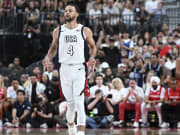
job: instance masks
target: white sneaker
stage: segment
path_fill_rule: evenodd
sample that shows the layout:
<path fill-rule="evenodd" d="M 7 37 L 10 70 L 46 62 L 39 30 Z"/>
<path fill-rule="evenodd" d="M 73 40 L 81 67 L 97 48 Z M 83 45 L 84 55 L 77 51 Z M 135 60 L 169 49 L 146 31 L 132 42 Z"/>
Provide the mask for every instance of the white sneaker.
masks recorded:
<path fill-rule="evenodd" d="M 78 131 L 76 135 L 85 135 L 85 132 L 82 131 Z"/>
<path fill-rule="evenodd" d="M 134 122 L 133 125 L 134 128 L 139 128 L 139 123 L 138 122 Z"/>
<path fill-rule="evenodd" d="M 169 128 L 170 125 L 168 124 L 170 123 L 164 122 L 159 126 L 162 128 Z"/>
<path fill-rule="evenodd" d="M 1 119 L 0 122 L 0 127 L 3 127 L 3 123 Z"/>
<path fill-rule="evenodd" d="M 26 128 L 31 128 L 31 124 L 30 123 L 26 123 Z"/>
<path fill-rule="evenodd" d="M 4 125 L 6 127 L 12 127 L 13 125 L 13 124 L 9 122 L 5 122 Z"/>
<path fill-rule="evenodd" d="M 76 135 L 77 131 L 76 125 L 74 124 L 73 126 L 69 126 L 68 124 L 68 134 L 71 135 Z"/>
<path fill-rule="evenodd" d="M 180 128 L 180 122 L 177 123 L 177 128 Z"/>
<path fill-rule="evenodd" d="M 42 125 L 41 123 L 40 128 L 47 129 L 48 127 L 46 123 L 43 124 Z"/>

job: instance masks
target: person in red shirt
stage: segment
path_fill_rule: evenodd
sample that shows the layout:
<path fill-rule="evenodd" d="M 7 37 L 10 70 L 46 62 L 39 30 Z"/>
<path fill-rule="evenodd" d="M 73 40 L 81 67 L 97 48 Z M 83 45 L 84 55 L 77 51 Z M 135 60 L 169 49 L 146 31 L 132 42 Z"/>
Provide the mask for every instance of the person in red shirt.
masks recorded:
<path fill-rule="evenodd" d="M 0 75 L 0 129 L 3 125 L 2 121 L 3 111 L 3 105 L 4 101 L 6 98 L 6 90 L 7 90 L 5 86 L 4 85 L 4 80 L 2 75 Z"/>
<path fill-rule="evenodd" d="M 170 117 L 169 119 L 169 114 L 174 115 L 175 115 L 176 119 L 179 121 L 177 125 L 177 128 L 180 128 L 180 114 L 179 116 L 180 112 L 180 87 L 177 87 L 177 81 L 175 77 L 174 76 L 171 80 L 170 84 L 170 88 L 167 89 L 165 95 L 165 99 L 164 104 L 163 104 L 161 109 L 162 111 L 162 117 L 164 122 L 162 123 L 161 127 L 163 128 L 167 128 L 171 125 L 169 123 Z"/>
<path fill-rule="evenodd" d="M 141 106 L 142 118 L 142 122 L 141 127 L 147 127 L 150 125 L 147 122 L 147 116 L 149 111 L 154 111 L 154 109 L 157 113 L 159 121 L 159 126 L 162 122 L 161 107 L 161 106 L 164 99 L 165 92 L 165 88 L 163 88 L 160 84 L 160 78 L 156 76 L 152 76 L 150 80 L 152 86 L 150 88 L 146 89 L 144 101 Z"/>

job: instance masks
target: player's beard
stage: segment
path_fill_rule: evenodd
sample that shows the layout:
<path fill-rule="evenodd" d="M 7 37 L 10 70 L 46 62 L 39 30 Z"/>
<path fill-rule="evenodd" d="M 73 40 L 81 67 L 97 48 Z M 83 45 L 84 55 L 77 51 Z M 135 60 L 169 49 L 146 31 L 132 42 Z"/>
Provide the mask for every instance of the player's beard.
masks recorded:
<path fill-rule="evenodd" d="M 72 22 L 75 18 L 75 16 L 67 18 L 65 18 L 65 22 Z"/>

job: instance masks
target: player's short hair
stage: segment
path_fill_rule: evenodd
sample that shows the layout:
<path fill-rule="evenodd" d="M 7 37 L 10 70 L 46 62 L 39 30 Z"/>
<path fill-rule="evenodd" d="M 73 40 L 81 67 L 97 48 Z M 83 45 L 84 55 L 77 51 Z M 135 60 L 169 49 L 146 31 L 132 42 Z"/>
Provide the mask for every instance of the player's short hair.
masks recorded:
<path fill-rule="evenodd" d="M 66 7 L 69 6 L 73 6 L 76 10 L 77 13 L 80 13 L 80 10 L 76 3 L 71 1 L 72 2 L 68 2 L 66 6 Z"/>

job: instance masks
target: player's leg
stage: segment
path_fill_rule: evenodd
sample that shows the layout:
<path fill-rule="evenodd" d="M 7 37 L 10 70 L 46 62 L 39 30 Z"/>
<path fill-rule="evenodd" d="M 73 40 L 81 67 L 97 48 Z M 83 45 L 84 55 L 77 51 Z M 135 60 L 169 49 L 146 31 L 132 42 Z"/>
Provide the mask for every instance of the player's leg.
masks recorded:
<path fill-rule="evenodd" d="M 75 104 L 74 100 L 73 91 L 72 87 L 73 87 L 72 83 L 71 74 L 68 73 L 70 73 L 71 73 L 70 68 L 67 68 L 69 67 L 65 65 L 61 65 L 60 72 L 60 80 L 62 92 L 65 98 L 67 103 L 67 107 L 66 118 L 68 123 L 68 127 L 69 133 L 71 135 L 75 135 L 76 131 L 75 122 L 74 124 L 75 116 Z M 67 73 L 68 75 L 67 77 Z"/>
<path fill-rule="evenodd" d="M 73 87 L 74 97 L 76 105 L 77 113 L 77 123 L 78 135 L 83 135 L 85 134 L 86 118 L 85 112 L 84 101 L 84 93 L 83 91 L 85 87 L 85 83 L 86 77 L 85 67 L 83 65 L 79 67 L 75 73 L 76 73 L 73 83 Z"/>

